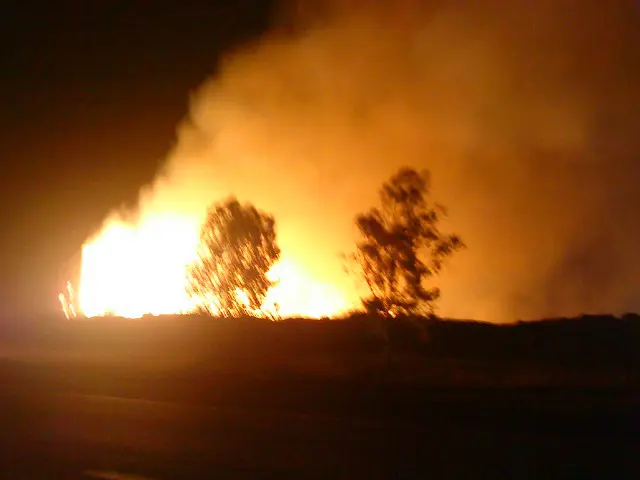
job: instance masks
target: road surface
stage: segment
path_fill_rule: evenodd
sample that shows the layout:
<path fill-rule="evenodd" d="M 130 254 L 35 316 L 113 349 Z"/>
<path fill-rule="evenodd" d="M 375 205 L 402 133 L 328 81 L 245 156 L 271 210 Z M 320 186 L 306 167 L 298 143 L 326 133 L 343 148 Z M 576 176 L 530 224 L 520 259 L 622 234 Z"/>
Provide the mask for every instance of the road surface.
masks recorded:
<path fill-rule="evenodd" d="M 95 367 L 7 362 L 0 366 L 0 479 L 148 478 L 153 479 L 253 478 L 640 478 L 639 403 L 636 392 L 610 390 L 576 391 L 428 389 L 410 385 L 388 387 L 308 378 L 290 379 L 279 377 L 268 379 L 213 376 L 192 369 L 172 372 L 103 364 Z"/>
<path fill-rule="evenodd" d="M 590 434 L 588 425 L 576 429 L 543 425 L 525 430 L 507 428 L 498 420 L 494 429 L 486 418 L 480 429 L 477 422 L 434 422 L 430 424 L 412 424 L 305 414 L 276 410 L 240 409 L 103 396 L 67 394 L 44 394 L 32 397 L 4 394 L 3 399 L 2 478 L 110 478 L 104 472 L 115 472 L 147 478 L 266 478 L 475 478 L 481 473 L 504 478 L 548 478 L 554 474 L 571 477 L 596 475 L 602 478 L 633 478 L 638 472 L 638 443 L 629 432 L 616 432 L 615 425 Z"/>

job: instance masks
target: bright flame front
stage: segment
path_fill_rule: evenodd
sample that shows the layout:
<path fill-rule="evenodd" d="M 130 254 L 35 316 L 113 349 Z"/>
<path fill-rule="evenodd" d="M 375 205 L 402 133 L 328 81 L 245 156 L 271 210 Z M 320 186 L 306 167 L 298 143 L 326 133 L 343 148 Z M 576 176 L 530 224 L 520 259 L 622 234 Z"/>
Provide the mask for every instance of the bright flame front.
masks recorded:
<path fill-rule="evenodd" d="M 189 264 L 195 260 L 199 238 L 200 219 L 186 215 L 166 213 L 153 213 L 145 216 L 136 222 L 128 222 L 119 218 L 107 221 L 101 233 L 83 245 L 79 282 L 75 291 L 69 283 L 67 295 L 61 294 L 60 299 L 65 315 L 75 317 L 78 313 L 88 317 L 111 315 L 132 318 L 138 318 L 148 314 L 155 315 L 188 313 L 196 308 L 198 302 L 187 294 L 186 273 Z M 269 277 L 278 282 L 268 293 L 262 313 L 285 316 L 300 316 L 314 318 L 336 315 L 352 307 L 353 303 L 332 284 L 314 278 L 310 275 L 283 251 L 281 260 L 269 271 Z"/>

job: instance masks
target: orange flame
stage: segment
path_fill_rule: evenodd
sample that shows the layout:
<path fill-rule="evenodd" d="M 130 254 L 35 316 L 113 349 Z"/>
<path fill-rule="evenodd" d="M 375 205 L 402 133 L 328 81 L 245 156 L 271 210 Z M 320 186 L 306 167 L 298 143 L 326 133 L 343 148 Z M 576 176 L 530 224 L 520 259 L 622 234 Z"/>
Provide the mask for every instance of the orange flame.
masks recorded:
<path fill-rule="evenodd" d="M 165 212 L 142 215 L 138 222 L 129 222 L 116 218 L 107 221 L 100 233 L 83 245 L 80 277 L 76 293 L 69 282 L 66 294 L 60 293 L 60 302 L 67 318 L 73 318 L 80 314 L 87 317 L 112 315 L 130 318 L 139 318 L 145 315 L 180 314 L 194 312 L 199 302 L 188 295 L 186 289 L 186 268 L 195 259 L 199 239 L 200 219 L 189 215 Z M 275 318 L 281 316 L 299 316 L 313 318 L 337 315 L 353 307 L 355 303 L 333 285 L 314 278 L 284 252 L 281 259 L 267 275 L 278 283 L 268 292 L 263 309 L 253 314 Z"/>

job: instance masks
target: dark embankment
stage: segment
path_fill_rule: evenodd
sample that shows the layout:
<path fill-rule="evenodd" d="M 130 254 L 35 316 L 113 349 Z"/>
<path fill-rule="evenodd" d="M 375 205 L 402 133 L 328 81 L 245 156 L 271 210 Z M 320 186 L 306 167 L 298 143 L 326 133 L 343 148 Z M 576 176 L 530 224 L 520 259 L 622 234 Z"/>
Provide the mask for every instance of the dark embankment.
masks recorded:
<path fill-rule="evenodd" d="M 584 473 L 603 478 L 632 478 L 640 469 L 637 453 L 639 363 L 639 320 L 638 316 L 550 320 L 502 326 L 470 322 L 391 320 L 387 342 L 383 320 L 364 317 L 335 321 L 216 320 L 193 317 L 167 317 L 138 320 L 110 319 L 5 324 L 0 349 L 0 397 L 5 415 L 2 442 L 5 472 L 17 472 L 14 478 L 80 478 L 70 473 L 101 465 L 157 474 L 157 478 L 207 478 L 212 471 L 228 473 L 231 478 L 290 472 L 293 478 L 332 478 L 343 474 L 354 478 L 391 478 L 405 471 L 405 478 L 462 478 L 502 472 L 509 478 L 550 478 L 549 473 L 581 478 Z"/>
<path fill-rule="evenodd" d="M 3 385 L 23 385 L 27 379 L 49 389 L 107 394 L 209 401 L 222 395 L 220 387 L 246 389 L 262 396 L 264 389 L 272 391 L 263 401 L 278 403 L 279 394 L 292 398 L 307 396 L 313 401 L 318 390 L 326 393 L 330 384 L 339 392 L 391 388 L 395 391 L 440 388 L 615 388 L 634 389 L 640 385 L 640 317 L 629 315 L 623 317 L 599 316 L 499 325 L 472 322 L 399 319 L 388 321 L 363 316 L 340 320 L 310 321 L 293 319 L 277 322 L 254 319 L 221 320 L 198 317 L 164 317 L 133 320 L 106 318 L 91 320 L 43 322 L 38 325 L 26 323 L 3 332 L 1 349 Z"/>

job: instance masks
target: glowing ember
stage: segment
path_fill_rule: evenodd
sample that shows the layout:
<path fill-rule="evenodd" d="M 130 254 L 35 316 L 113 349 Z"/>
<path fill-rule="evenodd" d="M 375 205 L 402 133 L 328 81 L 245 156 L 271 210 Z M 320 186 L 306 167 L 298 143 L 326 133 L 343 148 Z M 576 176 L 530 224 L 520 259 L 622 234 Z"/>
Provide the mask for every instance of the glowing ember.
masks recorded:
<path fill-rule="evenodd" d="M 135 223 L 129 223 L 118 218 L 107 221 L 101 233 L 83 245 L 80 277 L 76 293 L 69 282 L 66 294 L 60 294 L 60 302 L 67 318 L 72 318 L 79 314 L 89 317 L 112 315 L 131 318 L 138 318 L 149 314 L 154 315 L 187 313 L 195 310 L 197 301 L 189 297 L 186 291 L 186 268 L 195 258 L 199 237 L 200 219 L 186 215 L 165 213 L 147 215 Z M 336 315 L 352 306 L 342 293 L 331 285 L 314 279 L 292 261 L 283 253 L 282 260 L 269 271 L 269 277 L 279 282 L 269 292 L 262 312 L 253 313 L 275 317 L 296 315 L 313 318 Z"/>

